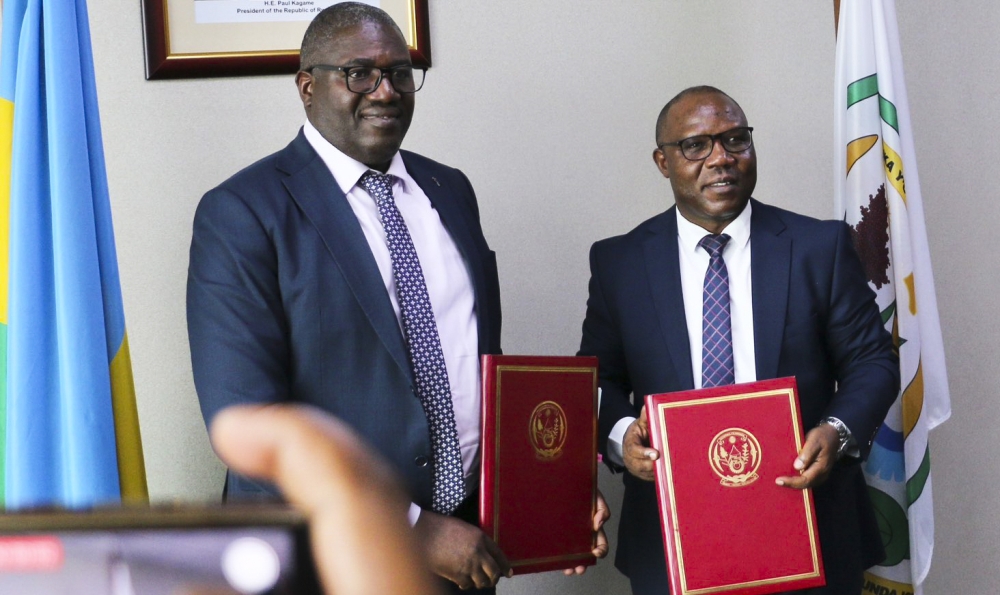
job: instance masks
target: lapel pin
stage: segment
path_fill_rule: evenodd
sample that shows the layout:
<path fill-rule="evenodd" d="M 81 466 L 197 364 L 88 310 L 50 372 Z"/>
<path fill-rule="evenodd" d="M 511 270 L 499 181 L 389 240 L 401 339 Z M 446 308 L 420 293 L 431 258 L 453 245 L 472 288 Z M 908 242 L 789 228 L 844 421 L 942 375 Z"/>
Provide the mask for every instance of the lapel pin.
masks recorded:
<path fill-rule="evenodd" d="M 431 180 L 439 187 L 441 186 L 440 182 L 434 177 L 432 175 Z"/>

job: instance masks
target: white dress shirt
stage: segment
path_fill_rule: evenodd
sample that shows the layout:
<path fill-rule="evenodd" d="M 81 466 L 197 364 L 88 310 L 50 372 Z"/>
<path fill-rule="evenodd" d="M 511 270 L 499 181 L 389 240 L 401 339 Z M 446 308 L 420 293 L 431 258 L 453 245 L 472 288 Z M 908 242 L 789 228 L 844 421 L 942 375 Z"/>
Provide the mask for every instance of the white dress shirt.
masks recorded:
<path fill-rule="evenodd" d="M 464 472 L 466 493 L 470 494 L 478 485 L 480 410 L 479 386 L 480 382 L 478 333 L 474 291 L 470 274 L 464 259 L 427 196 L 408 173 L 400 155 L 396 152 L 386 173 L 393 176 L 392 191 L 396 205 L 406 224 L 419 259 L 438 329 L 450 384 Z M 393 276 L 391 259 L 384 231 L 375 201 L 358 182 L 370 168 L 346 155 L 324 139 L 307 120 L 303 127 L 305 137 L 328 167 L 356 216 L 377 264 L 402 333 L 401 313 Z M 410 513 L 411 523 L 415 523 L 421 509 L 413 503 Z"/>
<path fill-rule="evenodd" d="M 731 237 L 722 251 L 729 278 L 730 305 L 735 377 L 735 383 L 752 382 L 756 379 L 752 299 L 750 218 L 752 207 L 749 202 L 739 216 L 728 224 L 722 232 Z M 702 346 L 703 286 L 710 259 L 708 252 L 697 244 L 709 233 L 703 228 L 687 220 L 676 210 L 679 260 L 684 310 L 689 340 L 693 378 L 696 390 L 702 388 Z M 618 421 L 609 435 L 608 446 L 609 459 L 618 464 L 623 464 L 622 441 L 625 431 L 635 418 L 627 417 Z"/>

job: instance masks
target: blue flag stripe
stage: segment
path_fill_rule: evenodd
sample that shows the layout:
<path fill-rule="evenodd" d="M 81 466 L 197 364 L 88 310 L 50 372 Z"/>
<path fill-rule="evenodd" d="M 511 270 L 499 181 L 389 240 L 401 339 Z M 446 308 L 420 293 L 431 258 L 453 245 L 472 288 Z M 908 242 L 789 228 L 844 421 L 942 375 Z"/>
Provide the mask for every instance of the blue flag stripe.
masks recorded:
<path fill-rule="evenodd" d="M 72 507 L 119 501 L 120 493 L 109 372 L 110 358 L 125 334 L 116 266 L 102 265 L 102 260 L 115 259 L 100 134 L 86 9 L 83 0 L 28 0 L 20 33 L 14 96 L 14 142 L 11 181 L 6 472 L 6 504 L 8 508 L 58 503 Z M 107 276 L 115 289 L 105 294 Z M 119 339 L 109 346 L 109 334 L 117 334 Z"/>

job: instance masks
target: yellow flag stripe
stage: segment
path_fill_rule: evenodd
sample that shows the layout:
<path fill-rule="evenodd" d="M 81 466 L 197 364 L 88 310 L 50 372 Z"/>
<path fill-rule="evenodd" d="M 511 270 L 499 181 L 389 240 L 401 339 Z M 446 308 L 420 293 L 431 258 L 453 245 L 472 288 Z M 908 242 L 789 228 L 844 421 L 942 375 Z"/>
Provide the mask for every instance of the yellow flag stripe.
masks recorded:
<path fill-rule="evenodd" d="M 896 593 L 897 595 L 912 594 L 914 590 L 913 586 L 908 583 L 902 583 L 890 580 L 867 571 L 864 573 L 866 585 L 863 590 L 866 593 L 879 593 L 880 591 L 869 588 L 869 583 L 875 587 L 882 587 L 889 593 Z"/>
<path fill-rule="evenodd" d="M 923 408 L 925 391 L 922 364 L 922 358 L 918 363 L 916 372 L 913 378 L 903 391 L 902 400 L 902 408 L 903 428 L 904 440 L 909 435 L 917 424 Z"/>
<path fill-rule="evenodd" d="M 9 241 L 10 190 L 12 155 L 12 140 L 14 108 L 13 103 L 5 99 L 0 99 L 0 324 L 6 325 L 8 321 Z"/>
<path fill-rule="evenodd" d="M 907 291 L 909 302 L 909 310 L 911 315 L 916 316 L 917 314 L 917 304 L 915 292 L 915 287 L 914 274 L 912 272 L 904 278 L 904 283 Z"/>
<path fill-rule="evenodd" d="M 904 176 L 903 161 L 900 155 L 887 144 L 883 142 L 883 147 L 885 164 L 886 178 L 899 193 L 905 204 L 906 202 L 905 181 Z"/>
<path fill-rule="evenodd" d="M 876 143 L 878 139 L 878 135 L 869 135 L 851 141 L 847 146 L 847 162 L 845 175 L 849 174 L 854 164 L 872 148 Z"/>
<path fill-rule="evenodd" d="M 116 437 L 119 477 L 123 504 L 131 504 L 147 503 L 149 499 L 137 410 L 127 332 L 123 338 L 122 345 L 110 365 L 112 400 Z"/>

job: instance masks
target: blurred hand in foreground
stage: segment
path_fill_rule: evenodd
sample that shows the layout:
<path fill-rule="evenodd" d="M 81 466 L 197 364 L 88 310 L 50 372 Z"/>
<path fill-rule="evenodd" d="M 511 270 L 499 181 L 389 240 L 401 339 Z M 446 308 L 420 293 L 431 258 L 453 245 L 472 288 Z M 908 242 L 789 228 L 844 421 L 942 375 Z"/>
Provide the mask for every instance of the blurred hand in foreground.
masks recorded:
<path fill-rule="evenodd" d="M 430 595 L 439 593 L 425 562 L 418 553 L 406 516 L 409 502 L 390 468 L 345 424 L 325 413 L 303 404 L 259 406 L 235 406 L 225 409 L 216 416 L 210 430 L 212 445 L 222 460 L 236 472 L 275 483 L 289 502 L 301 510 L 308 518 L 314 557 L 318 573 L 326 592 L 331 595 L 383 595 L 387 593 Z"/>

